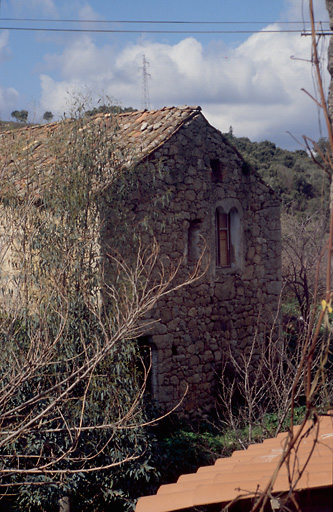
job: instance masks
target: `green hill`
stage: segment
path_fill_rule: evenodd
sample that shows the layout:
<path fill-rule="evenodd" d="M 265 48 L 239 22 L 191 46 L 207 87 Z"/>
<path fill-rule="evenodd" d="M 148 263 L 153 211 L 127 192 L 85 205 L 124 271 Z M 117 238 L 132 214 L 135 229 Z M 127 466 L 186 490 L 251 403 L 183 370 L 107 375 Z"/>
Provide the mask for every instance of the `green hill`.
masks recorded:
<path fill-rule="evenodd" d="M 279 195 L 285 211 L 312 212 L 323 210 L 328 212 L 330 181 L 328 174 L 303 150 L 289 151 L 278 147 L 270 141 L 252 142 L 246 137 L 238 138 L 234 136 L 231 129 L 225 136 L 229 141 L 242 155 L 245 159 Z M 326 142 L 324 138 L 317 143 L 321 148 L 325 148 Z"/>

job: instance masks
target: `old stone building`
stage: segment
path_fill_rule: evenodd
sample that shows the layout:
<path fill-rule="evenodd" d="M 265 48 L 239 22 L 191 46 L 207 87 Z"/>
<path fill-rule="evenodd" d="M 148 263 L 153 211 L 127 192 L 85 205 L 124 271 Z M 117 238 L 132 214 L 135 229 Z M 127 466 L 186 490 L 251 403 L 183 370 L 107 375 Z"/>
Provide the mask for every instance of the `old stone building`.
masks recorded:
<path fill-rule="evenodd" d="M 135 177 L 142 182 L 143 192 L 135 198 L 128 198 L 138 212 L 145 211 L 149 197 L 144 188 L 145 181 L 150 181 L 148 186 L 168 195 L 168 202 L 159 206 L 154 233 L 160 247 L 161 255 L 168 255 L 174 261 L 182 261 L 179 277 L 185 279 L 198 259 L 205 243 L 209 254 L 209 268 L 199 281 L 164 298 L 152 312 L 156 322 L 141 342 L 150 344 L 152 350 L 151 391 L 158 404 L 167 410 L 177 404 L 188 385 L 189 389 L 180 410 L 189 411 L 209 411 L 214 405 L 216 385 L 223 355 L 230 346 L 236 354 L 250 346 L 256 335 L 263 343 L 276 318 L 281 287 L 280 266 L 280 221 L 279 200 L 220 133 L 207 122 L 199 108 L 183 107 L 119 115 L 119 135 L 123 144 L 134 153 L 138 171 Z M 110 243 L 106 228 L 103 246 Z M 163 230 L 157 229 L 163 223 Z"/>
<path fill-rule="evenodd" d="M 154 111 L 140 111 L 117 115 L 117 132 L 112 141 L 114 154 L 120 151 L 125 165 L 133 169 L 134 180 L 139 185 L 124 196 L 124 203 L 131 214 L 126 221 L 126 228 L 135 230 L 139 218 L 141 222 L 147 211 L 154 212 L 148 219 L 149 228 L 143 236 L 144 243 L 149 245 L 154 237 L 159 245 L 160 257 L 180 265 L 177 280 L 184 281 L 200 259 L 203 249 L 206 270 L 199 280 L 164 297 L 151 312 L 153 323 L 140 339 L 140 344 L 151 346 L 152 366 L 149 381 L 150 392 L 162 410 L 169 410 L 180 402 L 187 388 L 187 393 L 178 410 L 187 415 L 208 413 L 214 406 L 218 379 L 224 354 L 230 349 L 237 355 L 249 347 L 255 337 L 264 344 L 276 320 L 281 286 L 280 263 L 280 216 L 279 201 L 273 192 L 250 167 L 220 132 L 209 124 L 198 107 L 172 107 Z M 106 254 L 112 245 L 113 205 L 107 201 L 107 180 L 101 194 L 101 230 L 99 240 L 101 257 L 105 257 L 105 276 L 109 275 Z M 45 158 L 45 133 L 57 130 L 57 123 L 51 125 L 23 130 L 11 138 L 24 137 L 30 141 L 26 145 L 35 158 L 50 165 L 50 159 Z M 102 123 L 106 131 L 112 117 L 104 114 L 96 116 L 94 122 Z M 123 247 L 123 255 L 130 254 L 131 247 Z M 44 145 L 44 158 L 38 157 Z M 160 199 L 153 204 L 155 195 Z"/>

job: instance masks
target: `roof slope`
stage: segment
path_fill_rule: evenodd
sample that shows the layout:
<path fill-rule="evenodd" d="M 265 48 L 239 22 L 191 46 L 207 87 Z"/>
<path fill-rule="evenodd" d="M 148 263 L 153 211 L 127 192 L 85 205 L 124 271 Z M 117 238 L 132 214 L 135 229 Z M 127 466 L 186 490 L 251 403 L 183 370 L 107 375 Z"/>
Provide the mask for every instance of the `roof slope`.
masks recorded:
<path fill-rule="evenodd" d="M 201 108 L 184 106 L 182 107 L 165 107 L 159 110 L 131 112 L 117 115 L 111 114 L 98 114 L 92 117 L 84 117 L 78 120 L 68 119 L 60 122 L 26 127 L 19 130 L 0 133 L 0 160 L 1 178 L 5 178 L 14 188 L 16 194 L 21 195 L 25 188 L 34 189 L 40 193 L 43 187 L 47 186 L 50 177 L 56 168 L 60 166 L 69 168 L 75 146 L 83 145 L 85 141 L 89 141 L 91 152 L 95 151 L 96 162 L 98 159 L 98 151 L 102 148 L 103 156 L 107 155 L 104 148 L 108 147 L 108 158 L 104 164 L 105 180 L 115 167 L 129 166 L 141 161 L 178 131 L 184 123 L 200 113 Z"/>
<path fill-rule="evenodd" d="M 136 512 L 170 512 L 192 507 L 214 504 L 225 505 L 238 497 L 249 498 L 263 491 L 277 466 L 287 439 L 287 433 L 281 433 L 275 438 L 266 440 L 260 444 L 250 445 L 247 450 L 235 451 L 231 457 L 218 459 L 213 466 L 200 467 L 196 473 L 180 476 L 176 484 L 162 485 L 156 495 L 139 498 L 136 508 Z M 290 487 L 288 477 L 292 476 L 293 482 L 297 482 L 295 488 L 297 490 L 329 487 L 333 485 L 333 416 L 320 417 L 319 432 L 309 421 L 298 445 L 297 455 L 293 454 L 288 467 L 283 465 L 274 484 L 273 493 L 287 492 Z M 311 453 L 311 457 L 303 473 L 302 470 Z M 298 426 L 293 431 L 297 432 Z"/>
<path fill-rule="evenodd" d="M 147 110 L 121 114 L 117 115 L 118 128 L 118 137 L 122 147 L 135 146 L 136 157 L 143 158 L 156 149 L 161 144 L 165 142 L 187 121 L 199 113 L 202 109 L 197 106 L 192 107 L 184 106 L 182 107 L 165 107 L 160 110 L 147 111 Z"/>

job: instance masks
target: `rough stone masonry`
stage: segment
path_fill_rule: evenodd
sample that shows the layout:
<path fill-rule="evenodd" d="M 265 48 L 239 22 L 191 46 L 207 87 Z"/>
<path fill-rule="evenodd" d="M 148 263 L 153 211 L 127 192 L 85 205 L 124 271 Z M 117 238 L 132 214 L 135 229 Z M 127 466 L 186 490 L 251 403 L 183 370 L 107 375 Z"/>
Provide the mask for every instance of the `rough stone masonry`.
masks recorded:
<path fill-rule="evenodd" d="M 142 339 L 143 344 L 151 345 L 152 366 L 149 384 L 152 395 L 163 411 L 169 410 L 181 400 L 188 385 L 188 390 L 178 412 L 187 416 L 208 414 L 214 408 L 218 390 L 218 382 L 224 357 L 230 348 L 236 356 L 250 349 L 255 337 L 259 344 L 266 342 L 271 330 L 278 327 L 277 316 L 281 285 L 281 260 L 280 203 L 276 195 L 247 164 L 221 133 L 207 122 L 199 109 L 192 111 L 170 136 L 165 137 L 165 118 L 178 114 L 179 108 L 165 108 L 158 123 L 154 121 L 155 111 L 140 114 L 140 133 L 135 142 L 145 148 L 145 130 L 150 136 L 155 129 L 159 144 L 137 167 L 136 173 L 141 189 L 140 198 L 127 197 L 129 209 L 139 215 L 147 209 L 152 189 L 168 196 L 166 204 L 158 208 L 157 217 L 149 223 L 159 245 L 161 257 L 169 257 L 172 262 L 182 261 L 178 279 L 185 279 L 198 261 L 202 249 L 205 245 L 209 267 L 200 280 L 160 300 L 152 314 L 155 323 Z M 225 262 L 218 261 L 219 239 L 220 235 L 217 231 L 217 212 L 229 222 L 229 260 Z M 102 243 L 106 248 L 113 244 L 107 229 L 109 215 L 105 211 L 105 228 Z M 131 138 L 135 134 L 133 114 L 121 119 L 120 125 L 130 126 L 132 118 Z"/>

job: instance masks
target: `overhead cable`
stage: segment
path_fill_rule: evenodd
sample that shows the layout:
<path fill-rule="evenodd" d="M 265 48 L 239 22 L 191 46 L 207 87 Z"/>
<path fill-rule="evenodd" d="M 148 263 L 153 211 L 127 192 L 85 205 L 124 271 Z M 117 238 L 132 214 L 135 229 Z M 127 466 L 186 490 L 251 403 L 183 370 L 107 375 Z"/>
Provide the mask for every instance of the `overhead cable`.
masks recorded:
<path fill-rule="evenodd" d="M 268 24 L 266 25 L 277 23 L 285 25 L 286 24 L 306 24 L 310 24 L 310 21 L 267 21 L 263 20 L 249 21 L 203 21 L 193 20 L 195 21 L 187 20 L 102 20 L 62 19 L 51 19 L 29 18 L 1 18 L 1 21 L 15 21 L 32 22 L 73 23 L 108 23 L 131 24 L 202 24 L 238 24 L 236 25 L 245 24 Z M 327 21 L 319 21 L 315 23 L 329 23 L 328 19 Z"/>
<path fill-rule="evenodd" d="M 59 32 L 90 33 L 125 33 L 140 34 L 144 33 L 159 34 L 258 34 L 281 33 L 297 33 L 303 35 L 310 35 L 311 31 L 297 30 L 298 29 L 290 30 L 264 30 L 199 30 L 148 30 L 144 29 L 138 30 L 112 29 L 86 29 L 64 28 L 26 27 L 8 27 L 0 27 L 0 30 L 16 31 Z M 316 35 L 332 35 L 332 31 L 325 31 L 319 30 Z"/>

